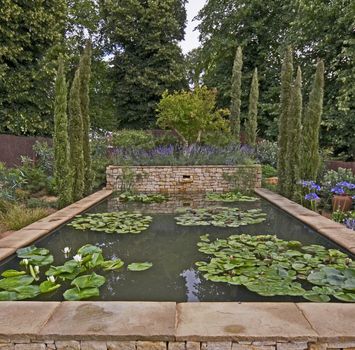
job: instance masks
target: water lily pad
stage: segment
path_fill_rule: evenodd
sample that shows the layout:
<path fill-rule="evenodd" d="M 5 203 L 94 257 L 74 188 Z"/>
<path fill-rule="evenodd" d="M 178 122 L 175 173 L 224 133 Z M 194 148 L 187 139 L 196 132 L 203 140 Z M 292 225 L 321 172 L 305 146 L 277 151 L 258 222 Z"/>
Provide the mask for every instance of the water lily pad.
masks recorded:
<path fill-rule="evenodd" d="M 143 271 L 148 269 L 152 267 L 153 265 L 152 263 L 148 262 L 142 262 L 140 263 L 132 263 L 127 266 L 128 270 L 133 271 Z"/>
<path fill-rule="evenodd" d="M 47 280 L 42 282 L 39 287 L 41 293 L 47 293 L 52 292 L 58 289 L 61 285 L 59 284 L 54 283 Z"/>
<path fill-rule="evenodd" d="M 17 297 L 16 295 L 17 300 L 21 300 L 33 298 L 37 296 L 41 293 L 40 290 L 39 286 L 35 285 L 25 285 L 13 289 L 13 291 L 17 293 Z"/>
<path fill-rule="evenodd" d="M 71 301 L 75 301 L 99 296 L 99 289 L 95 287 L 96 288 L 88 288 L 79 290 L 76 288 L 68 289 L 63 295 L 65 300 Z"/>
<path fill-rule="evenodd" d="M 152 220 L 152 216 L 145 216 L 139 213 L 129 213 L 125 211 L 120 212 L 104 213 L 97 213 L 81 215 L 77 216 L 68 226 L 71 226 L 76 229 L 81 230 L 89 230 L 108 233 L 118 233 L 122 234 L 131 233 L 136 234 L 148 229 Z"/>
<path fill-rule="evenodd" d="M 31 246 L 25 247 L 17 250 L 16 252 L 18 257 L 22 259 L 27 259 L 29 264 L 35 265 L 42 266 L 50 265 L 54 260 L 48 249 L 44 248 L 37 248 L 37 247 L 33 245 Z"/>
<path fill-rule="evenodd" d="M 102 249 L 96 246 L 89 244 L 87 244 L 78 249 L 77 254 L 79 254 L 83 256 L 83 257 L 90 254 L 98 253 L 102 253 Z"/>
<path fill-rule="evenodd" d="M 1 279 L 0 282 L 0 289 L 8 290 L 12 290 L 15 288 L 27 285 L 30 285 L 34 280 L 35 279 L 31 276 L 27 275 L 19 275 L 21 276 L 10 277 Z"/>
<path fill-rule="evenodd" d="M 206 196 L 207 200 L 218 202 L 216 201 L 227 202 L 253 202 L 259 200 L 259 198 L 245 195 L 239 192 L 216 193 L 211 192 L 213 193 L 207 193 Z"/>
<path fill-rule="evenodd" d="M 168 200 L 168 197 L 164 195 L 160 194 L 137 194 L 127 193 L 123 193 L 119 195 L 119 197 L 120 201 L 125 202 L 138 202 L 147 204 L 154 203 L 160 203 L 165 201 Z"/>
<path fill-rule="evenodd" d="M 221 207 L 210 207 L 212 208 L 195 209 L 187 208 L 179 209 L 177 212 L 181 214 L 175 218 L 178 225 L 189 226 L 197 226 L 210 225 L 218 227 L 237 227 L 252 224 L 257 224 L 266 220 L 266 213 L 264 213 L 259 209 L 254 209 L 243 211 L 237 208 Z"/>
<path fill-rule="evenodd" d="M 101 267 L 102 267 L 104 271 L 117 270 L 121 268 L 124 264 L 124 263 L 121 259 L 117 259 L 115 260 L 111 260 L 105 261 L 101 263 Z"/>
<path fill-rule="evenodd" d="M 105 282 L 106 281 L 105 277 L 104 277 L 93 272 L 91 275 L 85 275 L 75 278 L 71 283 L 71 285 L 75 286 L 79 289 L 98 287 L 102 286 Z"/>
<path fill-rule="evenodd" d="M 23 275 L 27 274 L 26 273 L 25 271 L 21 271 L 10 269 L 11 270 L 7 270 L 2 273 L 1 276 L 6 278 L 9 277 L 13 277 Z"/>
<path fill-rule="evenodd" d="M 2 291 L 0 293 L 0 301 L 12 301 L 17 300 L 17 294 L 16 292 Z"/>

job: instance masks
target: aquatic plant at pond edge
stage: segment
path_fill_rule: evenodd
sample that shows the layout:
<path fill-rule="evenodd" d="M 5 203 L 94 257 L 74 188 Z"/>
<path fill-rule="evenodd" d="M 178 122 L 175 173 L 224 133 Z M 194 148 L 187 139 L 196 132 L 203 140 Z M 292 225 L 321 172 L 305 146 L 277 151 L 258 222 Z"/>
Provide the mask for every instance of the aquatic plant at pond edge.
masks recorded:
<path fill-rule="evenodd" d="M 166 195 L 158 194 L 136 194 L 128 192 L 124 192 L 126 193 L 122 193 L 118 196 L 120 201 L 125 202 L 139 202 L 147 204 L 154 203 L 161 203 L 168 200 L 168 198 Z"/>
<path fill-rule="evenodd" d="M 30 246 L 17 250 L 17 256 L 22 259 L 20 265 L 26 270 L 6 270 L 0 275 L 3 277 L 0 281 L 0 300 L 20 300 L 33 298 L 41 294 L 53 292 L 62 286 L 59 282 L 69 280 L 73 288 L 66 290 L 63 295 L 65 300 L 78 300 L 85 299 L 100 295 L 99 289 L 106 281 L 105 277 L 95 273 L 94 269 L 101 269 L 105 271 L 110 271 L 117 270 L 123 267 L 124 263 L 121 259 L 109 260 L 104 260 L 101 248 L 88 244 L 81 247 L 71 260 L 66 261 L 62 266 L 55 266 L 51 265 L 47 271 L 41 272 L 39 266 L 49 266 L 53 261 L 53 257 L 47 249 Z M 143 263 L 130 263 L 127 268 L 132 271 L 143 271 L 152 267 L 152 263 L 147 262 Z M 39 285 L 32 283 L 46 277 Z M 91 273 L 83 275 L 81 274 L 91 271 Z M 39 265 L 33 266 L 34 262 Z"/>
<path fill-rule="evenodd" d="M 212 193 L 207 193 L 206 196 L 207 200 L 212 201 L 233 202 L 253 202 L 259 200 L 259 198 L 250 196 L 243 195 L 242 193 L 238 192 L 217 193 L 211 192 Z"/>
<path fill-rule="evenodd" d="M 237 227 L 252 224 L 257 224 L 266 220 L 266 214 L 259 209 L 253 209 L 242 211 L 238 208 L 218 207 L 210 207 L 212 208 L 198 209 L 182 208 L 177 210 L 177 212 L 182 214 L 176 217 L 175 218 L 177 225 L 190 226 L 206 226 L 210 225 L 218 227 Z"/>
<path fill-rule="evenodd" d="M 132 233 L 136 234 L 148 229 L 150 224 L 152 220 L 152 216 L 145 216 L 139 213 L 130 213 L 126 211 L 119 211 L 121 212 L 101 213 L 96 213 L 80 215 L 76 216 L 72 222 L 67 225 L 76 229 L 81 230 L 88 230 L 109 233 L 122 233 L 120 234 Z"/>
<path fill-rule="evenodd" d="M 319 245 L 312 245 L 304 246 L 298 241 L 288 241 L 282 240 L 272 235 L 261 235 L 253 236 L 246 234 L 230 236 L 226 239 L 217 239 L 211 242 L 208 235 L 201 236 L 198 245 L 199 251 L 209 256 L 208 260 L 195 262 L 205 279 L 215 282 L 222 282 L 234 285 L 242 285 L 251 291 L 263 296 L 283 295 L 288 296 L 301 296 L 310 301 L 328 302 L 332 296 L 339 300 L 349 302 L 355 302 L 355 263 L 346 254 L 334 249 L 328 249 Z"/>

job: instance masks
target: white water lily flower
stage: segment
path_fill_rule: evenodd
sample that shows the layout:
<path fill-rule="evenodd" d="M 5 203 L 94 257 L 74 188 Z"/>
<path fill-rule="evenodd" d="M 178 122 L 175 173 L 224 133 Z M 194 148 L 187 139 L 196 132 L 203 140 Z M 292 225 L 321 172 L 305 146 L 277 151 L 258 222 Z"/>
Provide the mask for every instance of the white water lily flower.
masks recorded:
<path fill-rule="evenodd" d="M 65 254 L 69 254 L 71 250 L 71 248 L 70 247 L 66 247 L 61 251 Z"/>
<path fill-rule="evenodd" d="M 47 277 L 47 280 L 52 283 L 55 283 L 56 279 L 55 277 L 51 275 L 52 276 Z"/>
<path fill-rule="evenodd" d="M 24 259 L 22 260 L 23 264 L 27 266 L 29 263 L 28 259 Z"/>
<path fill-rule="evenodd" d="M 34 270 L 36 274 L 39 274 L 40 271 L 39 266 L 35 265 L 37 266 L 34 266 Z"/>
<path fill-rule="evenodd" d="M 82 256 L 79 254 L 76 255 L 72 258 L 77 262 L 82 262 Z"/>

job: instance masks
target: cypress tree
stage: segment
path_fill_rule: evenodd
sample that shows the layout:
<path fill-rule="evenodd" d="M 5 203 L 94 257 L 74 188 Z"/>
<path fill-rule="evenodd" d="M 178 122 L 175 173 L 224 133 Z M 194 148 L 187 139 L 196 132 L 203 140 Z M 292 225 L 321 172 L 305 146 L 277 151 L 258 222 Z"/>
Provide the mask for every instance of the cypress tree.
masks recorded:
<path fill-rule="evenodd" d="M 67 100 L 67 88 L 64 67 L 63 57 L 61 55 L 58 60 L 58 68 L 55 86 L 55 91 L 54 122 L 54 135 L 53 139 L 54 147 L 54 173 L 56 188 L 58 195 L 58 206 L 61 208 L 71 203 L 72 199 L 72 194 L 70 170 L 70 156 L 68 136 Z"/>
<path fill-rule="evenodd" d="M 240 120 L 241 98 L 241 84 L 242 70 L 243 62 L 242 51 L 241 47 L 238 47 L 236 53 L 233 68 L 232 74 L 231 89 L 231 98 L 230 115 L 231 129 L 234 136 L 237 142 L 240 142 Z"/>
<path fill-rule="evenodd" d="M 84 189 L 84 167 L 83 144 L 83 124 L 81 112 L 80 97 L 80 70 L 78 67 L 70 90 L 69 111 L 70 118 L 69 121 L 69 130 L 70 152 L 70 167 L 73 178 L 72 195 L 74 200 L 78 200 L 83 197 Z"/>
<path fill-rule="evenodd" d="M 277 166 L 279 182 L 279 192 L 284 195 L 285 194 L 286 176 L 287 151 L 288 127 L 288 115 L 291 98 L 292 88 L 293 62 L 293 57 L 292 48 L 288 47 L 285 54 L 285 57 L 282 64 L 281 77 L 281 84 L 280 107 L 279 127 L 278 146 L 278 162 Z"/>
<path fill-rule="evenodd" d="M 87 194 L 91 192 L 92 186 L 92 180 L 93 178 L 91 168 L 91 152 L 89 135 L 90 129 L 89 101 L 89 85 L 91 73 L 91 43 L 88 39 L 83 54 L 80 60 L 80 101 L 81 111 L 83 126 L 83 146 L 84 168 L 84 193 Z"/>
<path fill-rule="evenodd" d="M 303 123 L 303 155 L 302 178 L 308 180 L 316 180 L 320 166 L 319 143 L 319 132 L 323 107 L 324 81 L 324 64 L 322 60 L 318 62 L 311 92 L 310 91 L 309 101 L 305 113 Z"/>
<path fill-rule="evenodd" d="M 258 77 L 257 68 L 255 68 L 252 78 L 252 80 L 249 98 L 249 104 L 248 117 L 245 123 L 246 139 L 246 143 L 250 145 L 255 146 L 256 142 L 257 130 L 257 109 L 258 105 L 259 93 Z"/>
<path fill-rule="evenodd" d="M 297 184 L 300 179 L 300 174 L 301 154 L 302 148 L 301 144 L 302 140 L 301 132 L 302 112 L 302 75 L 300 67 L 298 66 L 296 78 L 292 91 L 292 95 L 288 118 L 288 128 L 289 130 L 287 140 L 287 150 L 286 157 L 287 155 L 286 170 L 286 196 L 290 198 L 295 198 L 295 192 Z"/>

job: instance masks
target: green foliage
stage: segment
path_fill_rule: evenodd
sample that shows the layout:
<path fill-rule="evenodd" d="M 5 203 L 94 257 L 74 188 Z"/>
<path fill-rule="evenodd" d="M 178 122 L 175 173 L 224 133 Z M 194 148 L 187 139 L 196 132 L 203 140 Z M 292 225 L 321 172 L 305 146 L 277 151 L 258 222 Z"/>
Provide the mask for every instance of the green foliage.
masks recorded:
<path fill-rule="evenodd" d="M 235 138 L 236 142 L 240 142 L 240 133 L 241 115 L 240 117 L 241 109 L 241 87 L 242 77 L 243 57 L 242 50 L 240 46 L 239 46 L 236 51 L 233 67 L 232 73 L 231 84 L 231 90 L 230 94 L 231 98 L 230 113 L 230 117 L 231 127 L 232 133 Z"/>
<path fill-rule="evenodd" d="M 92 186 L 93 176 L 91 166 L 91 151 L 89 134 L 90 132 L 90 126 L 89 95 L 89 89 L 91 73 L 91 43 L 88 39 L 85 48 L 80 60 L 80 101 L 81 113 L 83 129 L 82 133 L 83 135 L 83 147 L 84 169 L 84 193 L 88 194 L 92 191 Z"/>
<path fill-rule="evenodd" d="M 255 146 L 256 142 L 258 122 L 258 114 L 257 110 L 258 108 L 259 90 L 258 77 L 257 68 L 255 68 L 253 75 L 252 80 L 249 97 L 249 105 L 248 116 L 245 123 L 246 143 L 252 146 Z"/>
<path fill-rule="evenodd" d="M 206 194 L 206 198 L 207 200 L 217 202 L 215 201 L 228 202 L 253 202 L 259 200 L 259 199 L 260 198 L 243 195 L 242 193 L 238 192 L 217 193 L 212 192 Z"/>
<path fill-rule="evenodd" d="M 139 202 L 147 204 L 154 203 L 161 203 L 168 200 L 168 198 L 166 195 L 158 194 L 136 194 L 129 192 L 124 192 L 126 193 L 121 193 L 118 197 L 120 201 L 125 202 Z"/>
<path fill-rule="evenodd" d="M 85 174 L 84 167 L 83 142 L 83 122 L 81 113 L 80 90 L 80 69 L 77 69 L 70 91 L 69 110 L 69 133 L 70 155 L 70 169 L 72 180 L 72 199 L 75 201 L 81 199 L 84 193 L 84 178 Z"/>
<path fill-rule="evenodd" d="M 20 171 L 23 182 L 21 186 L 21 190 L 29 191 L 27 192 L 32 193 L 36 193 L 42 190 L 46 190 L 49 185 L 48 183 L 49 179 L 43 170 L 35 165 L 35 164 L 30 158 L 26 157 L 21 157 L 22 165 L 17 170 Z"/>
<path fill-rule="evenodd" d="M 302 246 L 299 241 L 285 241 L 270 235 L 252 235 L 243 234 L 230 236 L 226 239 L 221 239 L 211 242 L 208 235 L 201 236 L 198 245 L 201 252 L 209 256 L 209 261 L 197 261 L 198 270 L 202 272 L 205 279 L 215 282 L 222 282 L 234 285 L 243 285 L 251 291 L 263 296 L 287 295 L 292 296 L 302 296 L 311 301 L 330 301 L 330 296 L 346 301 L 354 301 L 355 264 L 346 254 L 334 249 L 327 249 L 319 245 Z M 316 285 L 322 286 L 322 288 L 314 287 L 308 290 L 300 282 L 305 280 Z"/>
<path fill-rule="evenodd" d="M 5 165 L 0 162 L 0 198 L 4 200 L 12 201 L 16 199 L 16 191 L 20 189 L 25 185 L 26 181 L 22 172 L 18 169 L 7 169 Z"/>
<path fill-rule="evenodd" d="M 136 148 L 148 150 L 154 148 L 155 144 L 155 139 L 151 132 L 143 130 L 136 130 L 125 129 L 116 131 L 112 134 L 111 145 L 115 147 L 130 148 Z"/>
<path fill-rule="evenodd" d="M 260 209 L 253 209 L 242 211 L 238 208 L 218 207 L 209 207 L 211 208 L 199 209 L 189 209 L 183 208 L 178 211 L 182 214 L 174 218 L 177 224 L 185 226 L 207 226 L 211 225 L 217 227 L 231 227 L 235 228 L 241 226 L 253 224 L 258 224 L 266 220 L 266 214 Z"/>
<path fill-rule="evenodd" d="M 275 168 L 277 167 L 278 153 L 278 145 L 276 142 L 272 142 L 267 140 L 263 140 L 259 142 L 258 142 L 256 146 L 256 150 L 255 157 L 261 164 L 268 164 Z"/>
<path fill-rule="evenodd" d="M 263 179 L 269 178 L 272 177 L 276 177 L 277 175 L 277 169 L 268 164 L 264 164 L 266 165 L 262 165 L 262 175 Z"/>
<path fill-rule="evenodd" d="M 128 270 L 133 271 L 144 271 L 152 267 L 153 265 L 152 263 L 148 262 L 143 262 L 139 263 L 132 263 L 127 266 Z"/>
<path fill-rule="evenodd" d="M 54 149 L 54 174 L 56 190 L 58 194 L 58 206 L 61 208 L 71 203 L 72 199 L 72 185 L 73 179 L 70 173 L 70 152 L 68 136 L 67 100 L 67 86 L 65 76 L 63 59 L 60 55 L 58 62 L 58 69 L 56 81 L 56 95 L 54 111 L 54 135 L 53 139 Z"/>
<path fill-rule="evenodd" d="M 52 176 L 53 174 L 54 158 L 54 151 L 52 147 L 46 142 L 36 141 L 32 148 L 35 153 L 35 160 L 36 166 L 42 169 L 48 176 Z"/>
<path fill-rule="evenodd" d="M 301 161 L 302 143 L 301 127 L 302 115 L 302 75 L 300 67 L 298 67 L 296 78 L 292 91 L 292 96 L 289 110 L 288 121 L 288 125 L 286 161 L 286 180 L 285 195 L 290 198 L 295 196 L 295 192 L 297 184 L 300 180 L 300 173 Z"/>
<path fill-rule="evenodd" d="M 166 90 L 172 91 L 181 89 L 186 86 L 183 58 L 178 42 L 183 39 L 186 15 L 184 6 L 185 0 L 168 0 L 163 2 L 159 0 L 152 0 L 148 2 L 131 0 L 126 2 L 102 1 L 100 6 L 102 27 L 101 31 L 105 39 L 105 54 L 113 54 L 111 74 L 111 79 L 113 83 L 112 94 L 116 109 L 116 114 L 121 124 L 138 127 L 148 127 L 154 123 L 155 108 L 162 94 Z"/>
<path fill-rule="evenodd" d="M 68 226 L 74 227 L 75 229 L 82 230 L 89 230 L 108 233 L 123 233 L 121 234 L 130 233 L 140 233 L 148 228 L 153 218 L 149 216 L 144 216 L 139 213 L 129 213 L 125 211 L 120 212 L 104 213 L 99 213 L 80 215 L 76 216 L 75 218 Z"/>
<path fill-rule="evenodd" d="M 159 103 L 157 108 L 158 116 L 157 123 L 161 128 L 173 130 L 178 136 L 183 144 L 186 146 L 193 143 L 200 143 L 202 136 L 209 132 L 218 130 L 229 133 L 228 122 L 222 117 L 228 113 L 224 110 L 216 110 L 215 105 L 216 92 L 205 87 L 198 87 L 193 91 L 182 91 L 171 94 L 166 91 Z"/>
<path fill-rule="evenodd" d="M 5 0 L 1 2 L 0 21 L 1 52 L 0 61 L 0 77 L 1 81 L 0 88 L 0 132 L 18 134 L 49 134 L 52 128 L 53 88 L 51 83 L 55 75 L 55 62 L 59 47 L 63 40 L 67 5 L 65 0 L 59 0 L 51 3 L 39 0 L 35 0 L 31 2 Z"/>
<path fill-rule="evenodd" d="M 277 165 L 279 181 L 279 190 L 281 194 L 285 195 L 287 192 L 287 175 L 286 171 L 287 163 L 287 147 L 289 143 L 288 141 L 289 121 L 289 114 L 292 94 L 293 56 L 291 47 L 288 47 L 286 51 L 284 60 L 282 64 L 281 77 L 281 100 L 279 122 L 279 130 L 278 145 L 279 149 L 278 156 L 278 163 Z"/>
<path fill-rule="evenodd" d="M 16 204 L 9 204 L 7 208 L 6 212 L 0 212 L 0 226 L 4 227 L 6 231 L 7 230 L 12 230 L 16 231 L 36 221 L 37 221 L 50 214 L 51 211 L 47 208 L 26 208 L 25 206 Z"/>
<path fill-rule="evenodd" d="M 303 138 L 302 147 L 303 145 L 302 154 L 302 179 L 313 180 L 314 182 L 317 178 L 320 166 L 319 141 L 319 134 L 321 122 L 321 118 L 323 109 L 324 79 L 324 65 L 323 61 L 318 61 L 317 67 L 311 92 L 310 91 L 309 100 L 303 120 L 303 128 L 302 132 Z"/>

